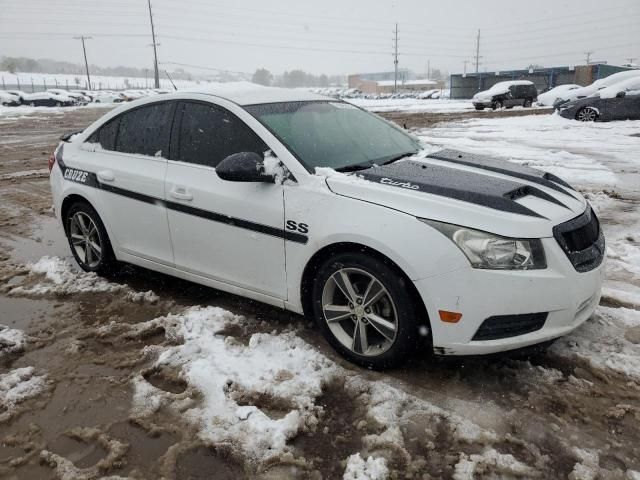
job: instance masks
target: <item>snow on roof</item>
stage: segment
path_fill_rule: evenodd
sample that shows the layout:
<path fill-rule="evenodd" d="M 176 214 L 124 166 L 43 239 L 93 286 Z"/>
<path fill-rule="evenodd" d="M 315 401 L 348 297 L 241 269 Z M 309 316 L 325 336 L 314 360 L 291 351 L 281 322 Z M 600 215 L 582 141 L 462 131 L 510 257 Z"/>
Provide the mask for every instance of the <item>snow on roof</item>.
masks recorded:
<path fill-rule="evenodd" d="M 434 85 L 438 83 L 432 80 L 426 79 L 418 79 L 416 80 L 407 80 L 403 82 L 398 81 L 398 86 L 408 86 L 429 85 Z M 393 86 L 396 82 L 393 80 L 383 80 L 376 82 L 378 86 Z"/>
<path fill-rule="evenodd" d="M 301 101 L 328 100 L 331 98 L 299 89 L 291 89 L 272 87 L 266 87 L 248 82 L 231 82 L 229 83 L 213 83 L 205 86 L 191 87 L 180 90 L 183 93 L 196 93 L 213 95 L 227 99 L 240 105 L 246 105 L 266 103 Z"/>
<path fill-rule="evenodd" d="M 518 85 L 533 85 L 533 82 L 532 82 L 528 80 L 516 80 L 512 81 L 507 81 L 499 82 L 490 87 L 490 90 L 507 88 L 511 86 Z"/>

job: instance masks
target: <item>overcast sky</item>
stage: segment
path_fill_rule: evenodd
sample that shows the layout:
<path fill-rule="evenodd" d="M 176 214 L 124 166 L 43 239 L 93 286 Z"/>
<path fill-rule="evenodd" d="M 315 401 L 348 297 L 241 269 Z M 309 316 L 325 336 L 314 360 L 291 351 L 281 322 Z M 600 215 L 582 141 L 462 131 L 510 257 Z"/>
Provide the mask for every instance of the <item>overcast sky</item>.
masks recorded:
<path fill-rule="evenodd" d="M 512 0 L 398 0 L 385 2 L 377 0 L 152 0 L 160 61 L 245 72 L 264 67 L 275 73 L 298 68 L 315 73 L 339 74 L 392 70 L 393 30 L 396 21 L 399 25 L 399 65 L 424 74 L 429 59 L 432 67 L 461 73 L 466 59 L 468 71 L 473 70 L 477 30 L 481 29 L 480 52 L 481 70 L 523 68 L 532 63 L 548 66 L 583 64 L 588 50 L 593 52 L 591 60 L 605 60 L 612 64 L 622 64 L 630 57 L 640 58 L 640 0 L 537 0 L 528 2 Z M 0 0 L 0 55 L 58 59 L 79 63 L 83 61 L 80 42 L 70 37 L 77 35 L 94 35 L 86 44 L 90 63 L 105 66 L 153 66 L 147 0 Z M 193 73 L 206 72 L 195 67 L 188 67 Z"/>

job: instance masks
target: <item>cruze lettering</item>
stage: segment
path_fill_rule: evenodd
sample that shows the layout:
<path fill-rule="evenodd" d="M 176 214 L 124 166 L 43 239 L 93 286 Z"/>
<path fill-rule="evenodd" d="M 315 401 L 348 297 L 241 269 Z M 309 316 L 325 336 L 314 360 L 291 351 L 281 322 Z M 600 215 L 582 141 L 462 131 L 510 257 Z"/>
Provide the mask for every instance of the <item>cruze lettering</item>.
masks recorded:
<path fill-rule="evenodd" d="M 88 172 L 67 168 L 64 174 L 64 178 L 73 181 L 80 183 L 85 183 L 87 179 Z"/>

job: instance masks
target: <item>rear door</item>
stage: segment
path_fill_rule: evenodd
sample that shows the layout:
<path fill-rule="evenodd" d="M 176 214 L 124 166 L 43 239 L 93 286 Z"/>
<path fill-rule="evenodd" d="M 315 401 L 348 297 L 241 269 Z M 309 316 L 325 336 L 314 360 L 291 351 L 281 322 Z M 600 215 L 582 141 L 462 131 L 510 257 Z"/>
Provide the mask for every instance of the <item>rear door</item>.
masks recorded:
<path fill-rule="evenodd" d="M 172 138 L 172 157 L 169 163 L 166 181 L 167 211 L 176 267 L 197 275 L 280 299 L 286 298 L 284 243 L 284 197 L 282 185 L 263 183 L 231 182 L 220 179 L 214 170 L 218 163 L 230 154 L 242 152 L 255 152 L 261 155 L 269 148 L 245 123 L 226 109 L 209 103 L 186 101 L 179 106 Z"/>
<path fill-rule="evenodd" d="M 164 182 L 167 169 L 171 126 L 176 105 L 176 101 L 152 103 L 126 112 L 107 123 L 89 138 L 88 145 L 99 144 L 91 154 L 98 180 L 100 206 L 99 210 L 110 227 L 122 252 L 172 266 L 173 256 L 164 201 Z"/>

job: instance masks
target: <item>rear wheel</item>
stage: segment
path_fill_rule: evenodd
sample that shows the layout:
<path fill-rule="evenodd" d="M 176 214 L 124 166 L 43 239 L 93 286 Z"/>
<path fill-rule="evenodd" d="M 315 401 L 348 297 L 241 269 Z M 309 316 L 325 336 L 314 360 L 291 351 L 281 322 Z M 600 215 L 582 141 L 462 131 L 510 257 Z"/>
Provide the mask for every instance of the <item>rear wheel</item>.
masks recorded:
<path fill-rule="evenodd" d="M 415 350 L 417 344 L 419 311 L 403 276 L 388 264 L 373 257 L 359 253 L 343 253 L 333 257 L 320 266 L 313 289 L 313 311 L 321 330 L 328 341 L 338 352 L 352 362 L 367 368 L 381 369 L 397 365 L 405 361 Z"/>
<path fill-rule="evenodd" d="M 68 209 L 65 219 L 65 230 L 73 256 L 81 268 L 86 271 L 90 271 L 102 274 L 111 272 L 116 262 L 106 230 L 98 214 L 87 202 L 76 202 Z"/>
<path fill-rule="evenodd" d="M 576 114 L 576 119 L 583 122 L 595 122 L 598 117 L 598 112 L 594 108 L 590 107 L 584 107 L 578 111 L 577 116 Z"/>

